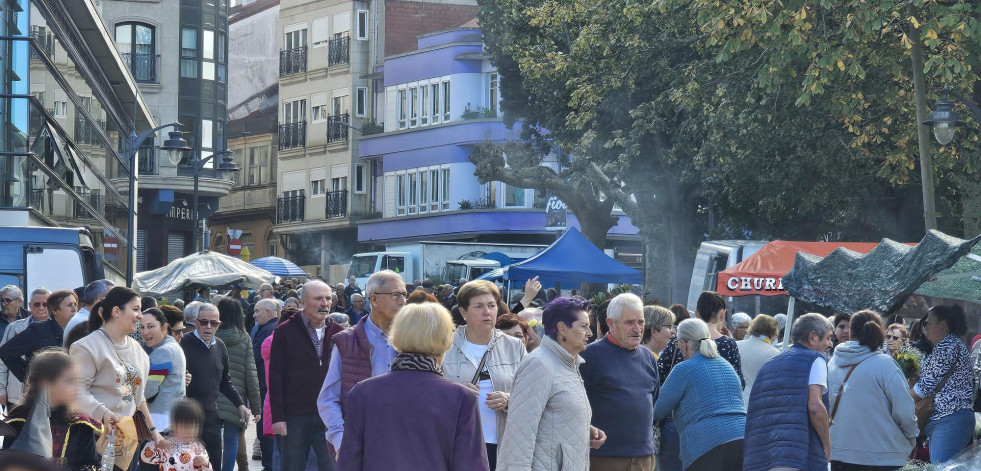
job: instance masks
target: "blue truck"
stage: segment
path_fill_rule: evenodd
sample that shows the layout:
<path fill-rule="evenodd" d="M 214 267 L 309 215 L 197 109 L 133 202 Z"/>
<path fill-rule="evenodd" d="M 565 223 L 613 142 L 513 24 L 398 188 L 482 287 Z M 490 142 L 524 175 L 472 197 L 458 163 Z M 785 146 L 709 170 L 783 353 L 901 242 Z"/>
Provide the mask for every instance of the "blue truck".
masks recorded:
<path fill-rule="evenodd" d="M 19 286 L 27 297 L 34 288 L 44 287 L 53 291 L 61 289 L 73 289 L 92 281 L 105 278 L 105 273 L 102 256 L 93 244 L 92 236 L 88 229 L 82 228 L 47 227 L 0 227 L 0 286 L 11 284 Z"/>

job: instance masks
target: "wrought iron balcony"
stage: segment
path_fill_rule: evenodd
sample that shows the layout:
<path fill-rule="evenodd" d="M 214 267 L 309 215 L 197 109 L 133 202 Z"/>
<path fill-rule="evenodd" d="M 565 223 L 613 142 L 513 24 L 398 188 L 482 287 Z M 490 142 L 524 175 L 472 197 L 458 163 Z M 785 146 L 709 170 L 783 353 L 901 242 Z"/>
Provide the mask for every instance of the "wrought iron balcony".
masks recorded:
<path fill-rule="evenodd" d="M 277 224 L 293 222 L 300 222 L 304 221 L 304 213 L 305 197 L 302 189 L 299 194 L 295 196 L 286 196 L 277 198 Z"/>
<path fill-rule="evenodd" d="M 74 139 L 77 144 L 84 145 L 99 145 L 103 143 L 97 126 L 88 120 L 81 114 L 76 114 L 76 117 L 74 125 Z M 98 126 L 105 127 L 105 121 L 99 121 Z"/>
<path fill-rule="evenodd" d="M 123 53 L 122 56 L 124 61 L 128 66 L 134 79 L 137 83 L 158 84 L 159 55 L 144 53 Z"/>
<path fill-rule="evenodd" d="M 297 48 L 281 50 L 280 55 L 280 77 L 284 77 L 295 74 L 305 72 L 307 68 L 307 46 L 297 47 Z"/>
<path fill-rule="evenodd" d="M 305 147 L 305 140 L 306 122 L 304 121 L 281 124 L 279 127 L 279 150 L 298 148 L 302 148 Z"/>
<path fill-rule="evenodd" d="M 140 147 L 138 155 L 138 170 L 140 175 L 156 175 L 158 170 L 156 158 L 156 149 L 154 145 L 150 144 L 151 145 L 144 145 Z"/>
<path fill-rule="evenodd" d="M 337 37 L 329 40 L 328 61 L 328 65 L 331 66 L 346 64 L 350 63 L 350 38 L 347 34 L 343 36 Z"/>
<path fill-rule="evenodd" d="M 326 218 L 331 219 L 329 218 L 347 217 L 347 201 L 348 191 L 346 190 L 326 192 Z"/>
<path fill-rule="evenodd" d="M 349 114 L 345 113 L 340 115 L 328 116 L 327 125 L 327 142 L 330 143 L 344 141 L 348 141 L 348 132 Z"/>
<path fill-rule="evenodd" d="M 105 213 L 105 200 L 103 195 L 97 190 L 91 190 L 91 193 L 84 193 L 81 195 L 90 206 L 95 210 L 98 215 L 101 215 Z M 73 215 L 75 219 L 95 219 L 97 215 L 92 213 L 82 205 L 80 201 L 76 200 L 73 203 L 74 214 Z"/>

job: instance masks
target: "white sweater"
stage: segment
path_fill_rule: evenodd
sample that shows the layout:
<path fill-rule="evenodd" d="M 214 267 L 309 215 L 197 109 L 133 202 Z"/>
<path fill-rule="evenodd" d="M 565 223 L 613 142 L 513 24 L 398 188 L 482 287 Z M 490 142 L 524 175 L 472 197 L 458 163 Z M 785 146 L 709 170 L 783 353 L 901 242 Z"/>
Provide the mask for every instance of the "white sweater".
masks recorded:
<path fill-rule="evenodd" d="M 744 404 L 748 406 L 748 402 L 755 380 L 760 369 L 769 359 L 777 355 L 780 352 L 776 348 L 757 337 L 748 335 L 742 340 L 737 342 L 740 357 L 743 376 L 745 380 L 745 386 L 743 393 Z"/>

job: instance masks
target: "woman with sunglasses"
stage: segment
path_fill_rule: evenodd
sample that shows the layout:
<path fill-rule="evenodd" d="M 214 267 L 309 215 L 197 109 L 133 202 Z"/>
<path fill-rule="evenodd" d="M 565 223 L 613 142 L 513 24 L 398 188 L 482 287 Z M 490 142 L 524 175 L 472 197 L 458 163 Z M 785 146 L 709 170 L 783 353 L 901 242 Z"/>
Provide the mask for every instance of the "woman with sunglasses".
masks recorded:
<path fill-rule="evenodd" d="M 909 336 L 907 329 L 903 324 L 896 323 L 888 326 L 886 330 L 885 341 L 888 352 L 894 359 L 900 348 L 908 342 Z"/>
<path fill-rule="evenodd" d="M 158 428 L 165 431 L 169 429 L 170 412 L 175 403 L 186 396 L 185 374 L 186 370 L 186 358 L 178 342 L 171 336 L 169 320 L 163 310 L 158 308 L 150 308 L 143 312 L 141 335 L 145 344 L 149 349 L 150 369 L 145 393 L 151 415 Z"/>

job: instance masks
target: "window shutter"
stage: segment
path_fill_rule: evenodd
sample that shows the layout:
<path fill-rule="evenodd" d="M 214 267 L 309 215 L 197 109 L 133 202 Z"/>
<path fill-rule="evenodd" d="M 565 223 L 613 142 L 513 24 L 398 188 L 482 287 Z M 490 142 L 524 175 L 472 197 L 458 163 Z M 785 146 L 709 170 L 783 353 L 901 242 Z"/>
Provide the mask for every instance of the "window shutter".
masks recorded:
<path fill-rule="evenodd" d="M 313 20 L 312 27 L 312 42 L 315 46 L 320 43 L 328 41 L 329 37 L 329 27 L 328 18 L 324 17 L 325 18 L 318 18 Z"/>
<path fill-rule="evenodd" d="M 385 193 L 384 204 L 384 217 L 391 217 L 395 215 L 395 176 L 391 174 L 385 176 L 384 189 Z"/>
<path fill-rule="evenodd" d="M 350 31 L 350 15 L 349 11 L 344 13 L 340 13 L 333 16 L 333 34 L 345 33 Z"/>

